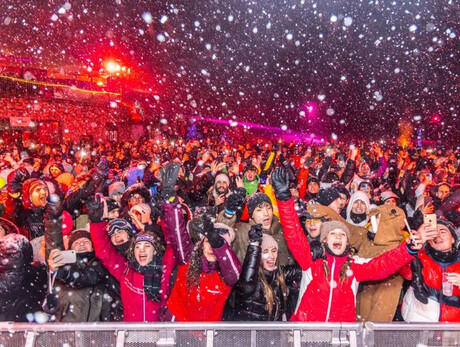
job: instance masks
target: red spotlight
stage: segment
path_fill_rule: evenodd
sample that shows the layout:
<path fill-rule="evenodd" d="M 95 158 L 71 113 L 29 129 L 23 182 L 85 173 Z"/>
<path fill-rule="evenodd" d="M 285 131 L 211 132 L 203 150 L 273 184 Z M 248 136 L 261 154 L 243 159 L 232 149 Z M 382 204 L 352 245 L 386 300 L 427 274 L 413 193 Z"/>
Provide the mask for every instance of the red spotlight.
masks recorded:
<path fill-rule="evenodd" d="M 439 122 L 441 121 L 441 117 L 437 114 L 436 114 L 432 116 L 431 121 L 435 123 Z"/>

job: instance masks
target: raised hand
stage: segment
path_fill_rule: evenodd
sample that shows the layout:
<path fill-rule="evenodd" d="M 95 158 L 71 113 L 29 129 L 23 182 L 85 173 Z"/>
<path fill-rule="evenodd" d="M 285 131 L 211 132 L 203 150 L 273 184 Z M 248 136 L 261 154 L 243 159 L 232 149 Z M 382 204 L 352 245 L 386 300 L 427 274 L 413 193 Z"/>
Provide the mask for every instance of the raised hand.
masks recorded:
<path fill-rule="evenodd" d="M 262 226 L 261 224 L 254 224 L 256 225 L 252 225 L 248 233 L 249 238 L 250 242 L 257 242 L 260 244 L 261 244 L 263 239 Z"/>
<path fill-rule="evenodd" d="M 167 202 L 173 202 L 176 198 L 176 194 L 175 187 L 180 167 L 180 165 L 176 163 L 168 163 L 165 168 L 160 170 L 161 171 L 162 187 L 162 195 L 163 199 Z"/>
<path fill-rule="evenodd" d="M 275 195 L 278 200 L 285 201 L 289 200 L 292 196 L 292 195 L 289 189 L 289 176 L 287 171 L 285 167 L 279 167 L 271 174 L 271 182 L 275 192 Z"/>

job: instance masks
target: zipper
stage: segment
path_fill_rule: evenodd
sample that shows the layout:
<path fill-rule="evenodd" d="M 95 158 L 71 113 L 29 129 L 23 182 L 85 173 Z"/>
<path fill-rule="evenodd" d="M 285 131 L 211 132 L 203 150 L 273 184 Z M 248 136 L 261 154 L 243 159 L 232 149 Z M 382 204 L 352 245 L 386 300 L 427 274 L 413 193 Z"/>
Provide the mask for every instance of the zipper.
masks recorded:
<path fill-rule="evenodd" d="M 145 306 L 145 292 L 143 288 L 143 321 L 146 322 Z"/>
<path fill-rule="evenodd" d="M 335 268 L 336 261 L 335 257 L 333 258 L 332 269 L 330 273 L 331 275 L 329 284 L 330 286 L 329 298 L 327 312 L 326 318 L 325 322 L 328 322 L 330 314 L 331 306 L 332 302 L 333 286 L 333 280 Z"/>

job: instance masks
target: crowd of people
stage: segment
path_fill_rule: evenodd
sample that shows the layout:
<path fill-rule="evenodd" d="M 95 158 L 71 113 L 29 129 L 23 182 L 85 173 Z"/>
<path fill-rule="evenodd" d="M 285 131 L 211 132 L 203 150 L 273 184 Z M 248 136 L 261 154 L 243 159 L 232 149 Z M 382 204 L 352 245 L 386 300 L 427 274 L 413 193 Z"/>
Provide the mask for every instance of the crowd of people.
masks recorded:
<path fill-rule="evenodd" d="M 7 143 L 0 143 L 0 321 L 57 322 L 129 321 L 134 322 L 177 321 L 267 321 L 348 322 L 361 321 L 460 322 L 460 252 L 456 249 L 460 224 L 460 151 L 457 147 L 428 149 L 368 142 L 311 144 L 262 141 L 251 145 L 213 139 L 162 141 L 143 138 L 138 141 L 89 144 L 64 143 L 23 148 Z"/>

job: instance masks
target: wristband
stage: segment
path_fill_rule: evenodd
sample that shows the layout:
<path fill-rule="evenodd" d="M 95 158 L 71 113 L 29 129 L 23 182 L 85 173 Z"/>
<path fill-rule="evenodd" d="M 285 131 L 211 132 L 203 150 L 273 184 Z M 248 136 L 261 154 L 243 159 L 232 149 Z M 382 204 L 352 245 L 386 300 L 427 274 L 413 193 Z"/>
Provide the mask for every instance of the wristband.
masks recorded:
<path fill-rule="evenodd" d="M 225 209 L 225 213 L 231 216 L 235 215 L 236 212 L 235 211 L 231 211 L 227 209 Z"/>

